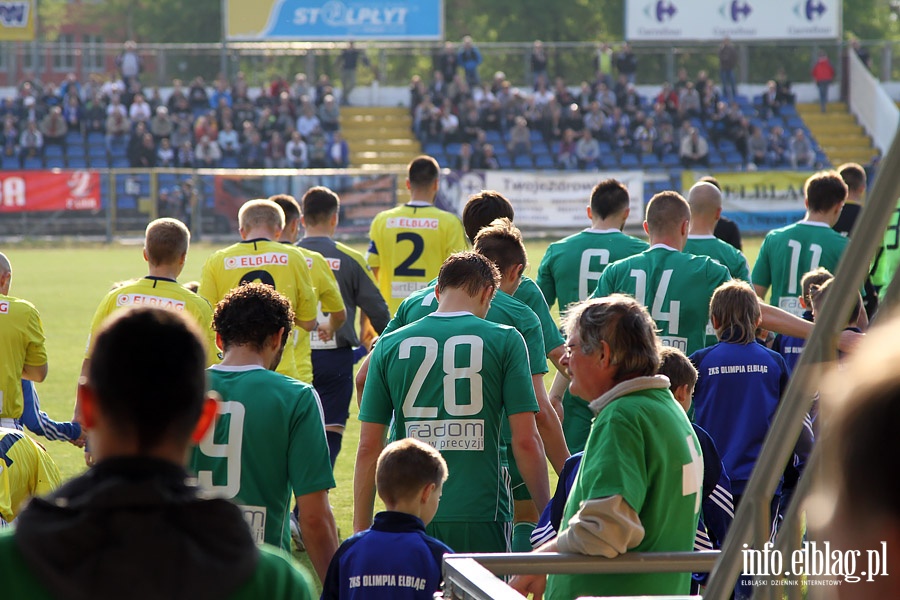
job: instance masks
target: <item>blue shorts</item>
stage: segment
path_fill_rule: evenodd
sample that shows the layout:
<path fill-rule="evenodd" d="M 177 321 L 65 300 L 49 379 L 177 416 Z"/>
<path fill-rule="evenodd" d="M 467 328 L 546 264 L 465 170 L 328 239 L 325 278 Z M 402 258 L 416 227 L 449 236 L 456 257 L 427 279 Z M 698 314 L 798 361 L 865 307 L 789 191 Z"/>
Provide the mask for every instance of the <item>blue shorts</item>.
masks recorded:
<path fill-rule="evenodd" d="M 353 392 L 353 370 L 354 364 L 353 349 L 348 347 L 334 349 L 322 350 L 311 350 L 311 356 L 313 371 L 313 384 L 321 400 L 326 426 L 345 426 L 349 416 L 349 407 Z"/>

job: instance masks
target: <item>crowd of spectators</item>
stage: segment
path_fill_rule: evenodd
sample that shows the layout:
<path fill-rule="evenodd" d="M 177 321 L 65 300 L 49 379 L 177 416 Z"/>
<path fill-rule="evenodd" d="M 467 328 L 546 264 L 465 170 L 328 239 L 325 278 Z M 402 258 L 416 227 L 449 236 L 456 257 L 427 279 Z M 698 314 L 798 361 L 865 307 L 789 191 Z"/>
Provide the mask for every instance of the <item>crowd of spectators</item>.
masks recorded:
<path fill-rule="evenodd" d="M 72 73 L 61 86 L 26 81 L 17 87 L 16 94 L 0 100 L 1 139 L 4 157 L 17 157 L 20 168 L 45 165 L 46 148 L 55 145 L 63 149 L 53 156 L 69 157 L 72 144 L 82 146 L 98 141 L 105 146 L 109 166 L 214 168 L 219 166 L 247 168 L 343 168 L 349 166 L 349 148 L 340 131 L 340 109 L 328 76 L 323 74 L 313 85 L 301 72 L 290 82 L 280 76 L 252 93 L 243 73 L 239 73 L 230 81 L 221 76 L 210 85 L 199 76 L 187 84 L 176 78 L 165 95 L 158 88 L 144 89 L 136 75 L 123 75 L 132 63 L 120 60 L 120 72 L 79 82 Z"/>

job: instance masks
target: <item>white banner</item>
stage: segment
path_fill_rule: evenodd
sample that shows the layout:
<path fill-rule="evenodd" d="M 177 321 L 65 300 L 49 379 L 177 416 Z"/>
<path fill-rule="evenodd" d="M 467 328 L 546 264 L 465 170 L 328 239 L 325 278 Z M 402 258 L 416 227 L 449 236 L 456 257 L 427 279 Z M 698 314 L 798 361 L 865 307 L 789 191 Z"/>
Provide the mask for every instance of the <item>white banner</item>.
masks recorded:
<path fill-rule="evenodd" d="M 540 172 L 516 171 L 474 171 L 465 173 L 453 172 L 442 178 L 439 205 L 460 215 L 468 197 L 483 190 L 495 190 L 511 201 L 514 207 L 516 224 L 523 227 L 564 228 L 582 228 L 590 225 L 585 209 L 590 203 L 591 191 L 596 184 L 605 179 L 612 178 L 619 180 L 628 187 L 631 203 L 628 225 L 639 225 L 643 222 L 644 200 L 644 174 L 640 171 L 612 172 L 568 172 L 562 171 Z"/>
<path fill-rule="evenodd" d="M 837 39 L 841 37 L 841 17 L 842 3 L 838 0 L 626 0 L 626 39 L 633 41 L 719 41 L 726 37 L 739 41 L 817 39 Z"/>

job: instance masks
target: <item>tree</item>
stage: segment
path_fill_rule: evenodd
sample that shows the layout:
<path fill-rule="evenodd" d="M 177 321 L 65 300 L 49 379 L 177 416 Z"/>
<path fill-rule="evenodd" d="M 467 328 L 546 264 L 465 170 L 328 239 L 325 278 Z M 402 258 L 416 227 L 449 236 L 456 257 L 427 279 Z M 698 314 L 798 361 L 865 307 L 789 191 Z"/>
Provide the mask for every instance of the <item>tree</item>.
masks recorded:
<path fill-rule="evenodd" d="M 193 43 L 216 42 L 221 41 L 221 3 L 217 0 L 193 0 L 189 2 L 178 0 L 107 0 L 97 3 L 83 4 L 83 18 L 91 22 L 98 22 L 102 24 L 107 35 L 113 39 L 123 37 L 146 43 Z"/>

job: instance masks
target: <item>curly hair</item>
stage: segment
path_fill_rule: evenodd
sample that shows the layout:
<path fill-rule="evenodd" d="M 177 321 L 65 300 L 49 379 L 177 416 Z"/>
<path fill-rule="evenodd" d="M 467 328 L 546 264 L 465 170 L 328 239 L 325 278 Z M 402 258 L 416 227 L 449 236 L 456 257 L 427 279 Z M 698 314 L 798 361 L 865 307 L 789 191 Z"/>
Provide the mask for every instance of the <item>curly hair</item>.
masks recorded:
<path fill-rule="evenodd" d="M 294 312 L 288 299 L 269 285 L 258 283 L 246 283 L 232 290 L 216 305 L 213 317 L 213 328 L 222 337 L 223 351 L 234 345 L 248 345 L 258 350 L 262 349 L 267 339 L 283 328 L 282 346 L 286 343 L 294 320 Z"/>

